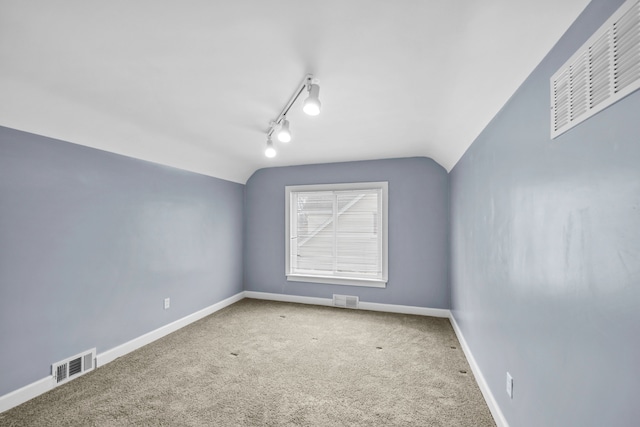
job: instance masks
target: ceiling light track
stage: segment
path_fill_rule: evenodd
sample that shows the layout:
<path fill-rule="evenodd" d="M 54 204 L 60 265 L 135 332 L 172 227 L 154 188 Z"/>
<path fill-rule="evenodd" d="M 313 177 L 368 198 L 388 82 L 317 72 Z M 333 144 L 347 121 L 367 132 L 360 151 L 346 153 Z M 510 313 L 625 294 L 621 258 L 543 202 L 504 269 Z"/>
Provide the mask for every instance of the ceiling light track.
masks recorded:
<path fill-rule="evenodd" d="M 318 80 L 314 78 L 312 74 L 307 74 L 302 81 L 289 100 L 282 109 L 276 119 L 271 121 L 267 133 L 267 146 L 265 151 L 265 155 L 270 158 L 275 157 L 276 151 L 271 138 L 275 131 L 279 127 L 277 134 L 278 140 L 285 143 L 291 140 L 290 124 L 286 117 L 287 114 L 301 94 L 306 90 L 309 94 L 308 98 L 304 101 L 303 110 L 308 115 L 314 116 L 320 113 L 321 104 L 319 100 L 319 91 Z"/>

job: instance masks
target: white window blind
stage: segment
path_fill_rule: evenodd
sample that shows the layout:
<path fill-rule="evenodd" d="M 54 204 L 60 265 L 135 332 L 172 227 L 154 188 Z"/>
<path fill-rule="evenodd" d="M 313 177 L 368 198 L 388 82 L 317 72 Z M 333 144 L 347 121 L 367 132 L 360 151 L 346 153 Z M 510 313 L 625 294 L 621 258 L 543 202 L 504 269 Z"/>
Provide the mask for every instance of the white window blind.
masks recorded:
<path fill-rule="evenodd" d="M 287 261 L 286 270 L 288 280 L 381 287 L 385 286 L 387 279 L 387 247 L 386 242 L 387 218 L 387 183 L 358 183 L 356 184 L 342 184 L 287 187 Z"/>
<path fill-rule="evenodd" d="M 640 0 L 627 0 L 607 21 L 551 78 L 551 137 L 555 138 L 595 114 L 640 88 Z"/>

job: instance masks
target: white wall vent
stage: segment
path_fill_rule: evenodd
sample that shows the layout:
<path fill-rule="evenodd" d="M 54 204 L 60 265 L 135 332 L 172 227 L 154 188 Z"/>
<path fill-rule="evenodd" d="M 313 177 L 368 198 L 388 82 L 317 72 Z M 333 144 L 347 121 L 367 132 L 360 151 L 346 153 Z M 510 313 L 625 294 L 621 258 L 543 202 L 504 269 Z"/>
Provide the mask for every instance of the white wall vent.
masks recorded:
<path fill-rule="evenodd" d="M 640 0 L 627 0 L 606 22 L 551 78 L 550 84 L 551 94 L 551 138 L 555 138 L 583 121 L 640 88 Z"/>
<path fill-rule="evenodd" d="M 52 364 L 52 374 L 54 382 L 54 385 L 60 385 L 78 377 L 85 373 L 94 369 L 95 368 L 96 352 L 96 348 L 91 349 L 56 363 Z"/>
<path fill-rule="evenodd" d="M 339 295 L 333 293 L 333 306 L 339 307 L 357 309 L 359 301 L 359 297 L 355 296 Z"/>

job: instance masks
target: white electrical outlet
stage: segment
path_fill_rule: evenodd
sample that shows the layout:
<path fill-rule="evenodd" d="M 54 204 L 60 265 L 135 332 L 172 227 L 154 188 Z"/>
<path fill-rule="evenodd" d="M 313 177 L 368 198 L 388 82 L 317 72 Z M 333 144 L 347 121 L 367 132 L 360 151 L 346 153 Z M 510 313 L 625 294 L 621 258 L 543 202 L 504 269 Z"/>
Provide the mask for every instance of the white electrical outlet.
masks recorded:
<path fill-rule="evenodd" d="M 164 301 L 164 309 L 169 309 L 170 307 L 170 298 L 165 298 Z"/>
<path fill-rule="evenodd" d="M 513 379 L 509 372 L 507 372 L 506 375 L 506 391 L 508 395 L 512 400 L 513 398 Z"/>

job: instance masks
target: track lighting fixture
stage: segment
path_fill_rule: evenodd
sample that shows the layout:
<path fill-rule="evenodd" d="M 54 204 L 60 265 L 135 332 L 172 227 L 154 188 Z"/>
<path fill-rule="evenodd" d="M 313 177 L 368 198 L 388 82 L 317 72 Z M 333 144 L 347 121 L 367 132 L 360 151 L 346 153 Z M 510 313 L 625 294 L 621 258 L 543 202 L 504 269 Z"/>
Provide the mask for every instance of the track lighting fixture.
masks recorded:
<path fill-rule="evenodd" d="M 281 123 L 280 129 L 278 133 L 278 140 L 282 142 L 286 143 L 291 141 L 291 135 L 289 127 L 289 121 L 285 118 L 284 118 Z"/>
<path fill-rule="evenodd" d="M 271 139 L 271 136 L 268 136 L 265 152 L 265 156 L 269 158 L 271 158 L 275 157 L 277 153 L 273 145 L 273 143 Z"/>
<path fill-rule="evenodd" d="M 307 115 L 315 116 L 319 114 L 321 105 L 319 99 L 319 86 L 316 84 L 311 84 L 308 89 L 309 93 L 309 97 L 304 101 L 303 110 Z"/>
<path fill-rule="evenodd" d="M 277 137 L 280 142 L 287 142 L 291 141 L 290 124 L 286 117 L 287 114 L 295 102 L 306 89 L 309 95 L 303 104 L 303 110 L 307 115 L 315 116 L 319 114 L 321 105 L 319 98 L 319 87 L 318 82 L 311 74 L 307 74 L 287 103 L 275 120 L 271 121 L 267 132 L 267 147 L 265 150 L 265 156 L 271 158 L 276 157 L 276 151 L 271 138 L 278 127 Z"/>

